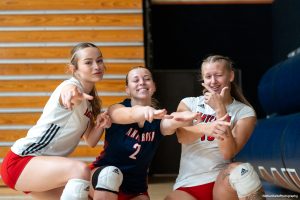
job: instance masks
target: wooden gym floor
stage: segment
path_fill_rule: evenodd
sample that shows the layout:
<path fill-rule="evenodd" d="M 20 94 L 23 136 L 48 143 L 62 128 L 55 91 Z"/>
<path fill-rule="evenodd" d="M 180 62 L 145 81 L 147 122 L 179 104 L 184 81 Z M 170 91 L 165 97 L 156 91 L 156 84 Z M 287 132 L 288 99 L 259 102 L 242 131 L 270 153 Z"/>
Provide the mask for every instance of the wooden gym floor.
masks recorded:
<path fill-rule="evenodd" d="M 149 178 L 149 193 L 151 200 L 163 200 L 166 195 L 172 190 L 173 185 L 175 181 L 175 177 L 151 177 L 153 178 Z M 29 200 L 33 199 L 29 195 L 25 195 L 24 193 L 16 191 L 13 190 L 4 186 L 0 186 L 0 200 Z"/>
<path fill-rule="evenodd" d="M 173 190 L 172 189 L 176 176 L 169 177 L 159 176 L 157 177 L 153 177 L 149 178 L 149 193 L 151 200 L 163 200 L 166 195 Z M 0 186 L 0 200 L 32 200 L 32 198 L 28 195 L 23 194 L 25 193 L 15 191 L 4 186 Z M 269 194 L 266 199 L 269 200 L 287 200 L 300 199 L 300 194 L 297 194 L 293 192 L 288 193 L 282 192 L 279 191 L 279 193 L 268 189 L 266 185 L 263 184 L 264 187 L 266 191 L 266 194 Z"/>

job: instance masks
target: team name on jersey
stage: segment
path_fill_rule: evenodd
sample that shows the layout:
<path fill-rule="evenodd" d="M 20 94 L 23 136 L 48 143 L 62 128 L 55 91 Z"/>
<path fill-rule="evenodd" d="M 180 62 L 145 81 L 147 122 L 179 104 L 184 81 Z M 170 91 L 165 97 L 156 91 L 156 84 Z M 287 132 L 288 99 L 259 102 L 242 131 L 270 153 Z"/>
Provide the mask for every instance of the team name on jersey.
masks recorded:
<path fill-rule="evenodd" d="M 150 142 L 154 141 L 155 136 L 155 132 L 153 130 L 152 132 L 140 133 L 139 132 L 137 129 L 131 128 L 130 128 L 126 134 L 128 136 L 135 139 L 136 140 L 140 142 Z"/>
<path fill-rule="evenodd" d="M 210 115 L 206 114 L 200 112 L 201 116 L 201 122 L 202 122 L 206 123 L 211 122 L 216 120 L 216 117 L 214 115 Z M 231 116 L 228 116 L 226 120 L 229 122 L 230 122 L 231 118 Z"/>
<path fill-rule="evenodd" d="M 201 114 L 201 121 L 205 123 L 206 123 L 216 120 L 216 117 L 215 116 L 202 113 Z"/>
<path fill-rule="evenodd" d="M 201 121 L 205 123 L 211 122 L 216 120 L 216 117 L 215 116 L 202 113 L 201 114 Z M 204 140 L 210 141 L 214 141 L 215 139 L 215 137 L 203 135 L 200 139 L 202 141 L 206 141 Z M 230 123 L 231 118 L 232 117 L 228 116 L 227 121 L 229 121 Z"/>

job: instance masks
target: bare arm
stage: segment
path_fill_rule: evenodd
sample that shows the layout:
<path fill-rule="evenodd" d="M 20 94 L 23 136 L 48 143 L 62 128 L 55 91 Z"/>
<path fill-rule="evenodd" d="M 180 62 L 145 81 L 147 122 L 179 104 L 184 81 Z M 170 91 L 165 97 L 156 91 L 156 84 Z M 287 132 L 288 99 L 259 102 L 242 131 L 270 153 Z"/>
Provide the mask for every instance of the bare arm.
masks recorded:
<path fill-rule="evenodd" d="M 209 105 L 216 113 L 216 118 L 218 119 L 228 113 L 227 112 L 227 111 L 225 103 L 225 98 L 226 96 L 228 100 L 231 96 L 227 87 L 223 88 L 220 94 L 219 94 L 210 89 L 209 86 L 203 83 L 202 84 L 205 88 L 207 91 L 204 95 L 205 103 Z M 232 158 L 237 152 L 236 153 L 237 148 L 237 144 L 232 132 L 230 128 L 227 128 L 227 130 L 225 130 L 225 137 L 221 140 L 217 138 L 220 151 L 223 156 L 223 158 L 227 160 Z"/>
<path fill-rule="evenodd" d="M 191 143 L 202 137 L 203 135 L 216 136 L 213 134 L 217 134 L 220 133 L 218 137 L 224 136 L 222 134 L 226 131 L 225 129 L 228 124 L 221 122 L 224 120 L 218 120 L 220 121 L 213 122 L 209 124 L 199 123 L 197 125 L 191 126 L 192 125 L 185 127 L 179 127 L 176 131 L 178 140 L 180 143 L 187 144 Z M 204 84 L 205 89 L 206 87 L 208 92 L 204 95 L 205 99 L 205 103 L 209 104 L 211 107 L 217 110 L 217 120 L 218 118 L 222 119 L 226 114 L 226 108 L 222 101 L 224 94 L 228 88 L 226 88 L 222 91 L 222 95 L 217 94 L 212 91 L 209 87 Z M 178 106 L 177 111 L 190 111 L 190 109 L 181 101 L 179 105 Z"/>
<path fill-rule="evenodd" d="M 111 121 L 107 111 L 103 113 L 100 113 L 97 117 L 96 122 L 95 120 L 95 124 L 92 128 L 91 123 L 90 123 L 88 128 L 85 133 L 84 132 L 83 138 L 88 145 L 92 147 L 95 147 L 102 136 L 104 132 L 105 128 L 109 128 L 111 125 Z"/>
<path fill-rule="evenodd" d="M 185 127 L 181 127 L 177 128 L 176 133 L 178 140 L 179 143 L 183 143 L 188 144 L 193 142 L 198 139 L 202 136 L 205 135 L 201 133 L 199 128 L 195 126 L 191 126 L 194 124 L 190 123 L 189 125 Z M 178 106 L 177 110 L 178 112 L 185 111 L 190 111 L 190 109 L 181 101 Z"/>
<path fill-rule="evenodd" d="M 192 125 L 193 120 L 197 118 L 198 118 L 199 114 L 191 112 L 192 111 L 184 111 L 180 112 L 175 112 L 170 115 L 174 117 L 170 119 L 166 118 L 162 119 L 160 126 L 161 131 L 163 135 L 170 135 L 174 133 L 175 133 L 176 129 L 183 126 L 188 126 Z"/>
<path fill-rule="evenodd" d="M 254 117 L 249 117 L 238 120 L 234 126 L 232 130 L 228 128 L 226 136 L 224 140 L 218 140 L 220 150 L 225 160 L 226 159 L 232 159 L 244 146 L 247 142 L 251 135 L 255 127 L 256 121 L 256 117 L 252 116 Z"/>
<path fill-rule="evenodd" d="M 226 137 L 225 132 L 226 134 L 227 129 L 230 125 L 230 122 L 228 122 L 224 121 L 224 120 L 226 116 L 224 116 L 224 117 L 218 120 L 208 123 L 199 123 L 195 125 L 191 126 L 183 127 L 177 129 L 177 136 L 179 135 L 178 139 L 180 143 L 187 144 L 193 143 L 195 141 L 205 135 L 209 136 L 214 137 L 220 140 L 224 140 L 224 137 Z"/>
<path fill-rule="evenodd" d="M 166 116 L 167 112 L 165 109 L 163 109 L 157 110 L 149 106 L 138 106 L 138 105 L 131 107 L 126 107 L 120 104 L 116 104 L 111 106 L 108 110 L 108 114 L 110 115 L 112 122 L 113 123 L 123 124 L 138 123 L 144 123 L 142 122 L 147 121 L 152 122 L 154 118 L 155 119 L 161 119 Z"/>

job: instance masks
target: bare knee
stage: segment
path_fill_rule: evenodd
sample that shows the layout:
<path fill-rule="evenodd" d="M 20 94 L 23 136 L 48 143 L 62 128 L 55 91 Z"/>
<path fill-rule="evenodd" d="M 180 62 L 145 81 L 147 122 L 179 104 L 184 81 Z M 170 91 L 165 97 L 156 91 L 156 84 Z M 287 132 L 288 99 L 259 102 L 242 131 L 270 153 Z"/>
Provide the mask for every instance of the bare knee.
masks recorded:
<path fill-rule="evenodd" d="M 244 196 L 244 194 L 239 194 L 244 186 L 246 180 L 246 183 L 254 182 L 254 184 L 250 186 L 249 190 L 257 190 L 259 186 L 259 180 L 255 173 L 257 172 L 253 171 L 250 170 L 253 170 L 252 166 L 249 166 L 251 169 L 246 168 L 249 167 L 246 165 L 244 170 L 243 172 L 243 167 L 244 163 L 238 162 L 233 162 L 235 163 L 231 163 L 225 168 L 221 171 L 216 180 L 215 185 L 213 191 L 213 195 L 215 200 L 222 199 L 238 199 L 238 195 L 240 196 Z M 248 180 L 245 179 L 243 175 L 247 176 L 246 175 L 248 172 L 252 175 L 247 178 Z M 246 193 L 243 190 L 242 193 Z M 239 191 L 236 190 L 238 189 Z"/>
<path fill-rule="evenodd" d="M 243 163 L 240 162 L 233 162 L 235 163 L 231 163 L 227 165 L 227 167 L 222 170 L 219 174 L 216 181 L 215 186 L 214 188 L 219 187 L 217 186 L 221 185 L 221 187 L 226 187 L 226 189 L 233 189 L 230 184 L 229 181 L 229 177 L 231 173 L 235 168 L 241 164 Z"/>
<path fill-rule="evenodd" d="M 172 198 L 170 194 L 169 194 L 163 199 L 166 200 L 172 200 Z"/>
<path fill-rule="evenodd" d="M 86 180 L 90 180 L 90 176 L 91 172 L 90 168 L 83 162 L 79 161 L 75 161 L 72 165 L 70 169 L 69 168 L 70 178 L 76 178 Z"/>
<path fill-rule="evenodd" d="M 175 200 L 173 196 L 174 196 L 173 193 L 171 193 L 167 195 L 164 199 L 165 200 Z"/>

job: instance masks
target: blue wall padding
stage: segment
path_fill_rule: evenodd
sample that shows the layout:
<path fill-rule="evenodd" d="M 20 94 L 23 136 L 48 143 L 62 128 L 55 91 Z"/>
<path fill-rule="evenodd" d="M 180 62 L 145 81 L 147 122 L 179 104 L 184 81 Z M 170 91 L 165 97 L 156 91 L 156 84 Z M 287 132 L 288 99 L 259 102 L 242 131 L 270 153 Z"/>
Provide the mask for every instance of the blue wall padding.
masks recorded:
<path fill-rule="evenodd" d="M 268 114 L 275 114 L 273 113 L 282 114 L 290 114 L 300 112 L 300 55 L 298 55 L 281 62 L 274 66 L 267 71 L 263 76 L 260 81 L 258 88 L 258 96 L 261 104 L 264 110 Z"/>
<path fill-rule="evenodd" d="M 286 128 L 283 134 L 283 149 L 282 149 L 284 165 L 288 168 L 297 169 L 299 174 L 300 166 L 300 144 L 299 146 L 300 138 L 300 113 L 297 114 L 292 116 L 287 127 Z"/>
<path fill-rule="evenodd" d="M 300 113 L 296 114 L 282 116 L 278 116 L 267 119 L 263 119 L 259 120 L 256 126 L 252 135 L 247 143 L 240 153 L 236 157 L 237 161 L 245 162 L 249 162 L 255 166 L 264 166 L 269 172 L 271 167 L 276 167 L 277 169 L 284 168 L 293 168 L 300 172 L 300 166 L 299 162 L 300 158 L 300 147 L 299 143 L 300 139 Z"/>
<path fill-rule="evenodd" d="M 254 130 L 252 135 L 246 145 L 236 157 L 234 160 L 244 162 L 250 162 L 255 168 L 262 167 L 272 176 L 271 169 L 275 170 L 283 176 L 282 170 L 288 170 L 292 172 L 291 176 L 286 176 L 287 181 L 295 186 L 281 186 L 288 188 L 293 191 L 299 191 L 296 186 L 299 181 L 295 173 L 300 174 L 300 145 L 298 144 L 300 140 L 300 54 L 279 63 L 268 70 L 261 79 L 258 88 L 258 96 L 261 104 L 264 110 L 270 117 L 259 120 Z M 274 185 L 274 180 L 270 182 Z M 292 177 L 295 178 L 293 182 Z"/>
<path fill-rule="evenodd" d="M 281 157 L 282 157 L 281 150 L 281 142 L 282 134 L 288 122 L 288 118 L 284 117 L 276 118 L 271 119 L 263 119 L 258 121 L 253 133 L 247 143 L 241 151 L 236 157 L 237 161 L 245 162 L 249 162 L 255 166 L 263 166 L 267 168 L 273 167 L 277 167 L 281 168 L 283 165 Z"/>

